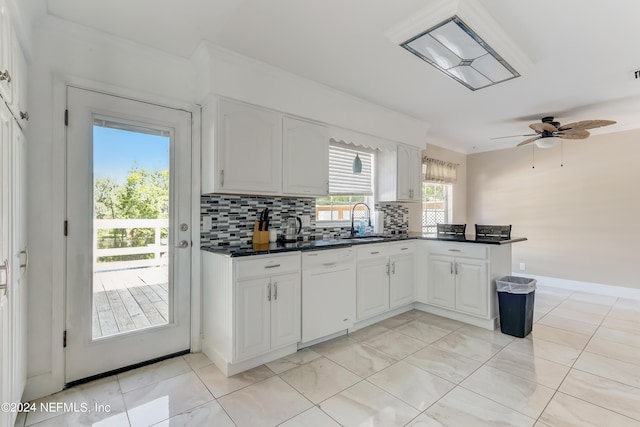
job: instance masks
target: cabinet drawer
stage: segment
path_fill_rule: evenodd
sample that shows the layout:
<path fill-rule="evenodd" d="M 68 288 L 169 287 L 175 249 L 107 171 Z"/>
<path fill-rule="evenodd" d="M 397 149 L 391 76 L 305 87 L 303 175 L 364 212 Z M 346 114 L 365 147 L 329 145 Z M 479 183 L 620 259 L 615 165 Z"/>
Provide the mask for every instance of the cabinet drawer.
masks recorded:
<path fill-rule="evenodd" d="M 302 259 L 302 265 L 303 269 L 314 268 L 319 268 L 336 265 L 336 264 L 351 263 L 355 258 L 355 250 L 352 248 L 345 248 L 341 249 L 333 249 L 309 252 L 306 252 L 301 255 Z"/>
<path fill-rule="evenodd" d="M 409 240 L 396 243 L 388 243 L 388 252 L 390 256 L 392 255 L 413 254 L 415 250 L 415 240 Z"/>
<path fill-rule="evenodd" d="M 429 247 L 430 253 L 435 254 L 452 256 L 453 257 L 462 257 L 482 259 L 486 259 L 487 255 L 487 248 L 485 245 L 469 243 L 460 243 L 432 242 Z"/>
<path fill-rule="evenodd" d="M 294 254 L 280 255 L 269 255 L 253 257 L 246 260 L 240 260 L 235 263 L 236 279 L 240 280 L 253 277 L 270 276 L 300 271 L 300 252 Z"/>
<path fill-rule="evenodd" d="M 379 258 L 388 256 L 390 248 L 389 245 L 383 244 L 365 244 L 356 247 L 357 257 L 357 262 L 364 260 Z"/>

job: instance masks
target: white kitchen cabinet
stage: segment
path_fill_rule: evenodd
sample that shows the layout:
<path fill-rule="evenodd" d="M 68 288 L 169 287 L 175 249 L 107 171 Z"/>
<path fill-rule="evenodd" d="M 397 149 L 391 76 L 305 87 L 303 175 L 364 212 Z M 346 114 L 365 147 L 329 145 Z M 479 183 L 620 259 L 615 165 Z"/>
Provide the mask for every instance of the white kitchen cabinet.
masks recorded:
<path fill-rule="evenodd" d="M 290 117 L 283 117 L 283 142 L 282 146 L 283 158 L 282 181 L 282 193 L 286 195 L 298 195 L 323 197 L 328 195 L 329 145 L 329 135 L 327 126 Z"/>
<path fill-rule="evenodd" d="M 282 166 L 281 115 L 276 112 L 235 101 L 220 99 L 217 104 L 213 103 L 204 107 L 202 111 L 203 129 L 202 162 L 202 192 L 207 193 L 256 194 L 280 194 Z"/>
<path fill-rule="evenodd" d="M 267 300 L 268 290 L 270 286 L 270 282 L 269 277 L 238 282 L 236 286 L 237 302 L 237 324 L 235 333 L 236 337 L 236 355 L 238 360 L 242 360 L 258 354 L 264 353 L 270 350 L 271 318 L 270 301 Z"/>
<path fill-rule="evenodd" d="M 497 299 L 495 280 L 511 273 L 511 245 L 496 245 L 476 243 L 442 242 L 430 241 L 422 243 L 427 247 L 428 259 L 428 276 L 426 298 L 426 305 L 418 301 L 417 306 L 433 313 L 450 317 L 490 329 L 494 329 L 497 316 Z"/>
<path fill-rule="evenodd" d="M 0 95 L 6 104 L 10 105 L 12 102 L 13 88 L 12 81 L 14 77 L 13 75 L 12 56 L 12 40 L 13 32 L 12 25 L 8 8 L 3 2 L 0 5 Z"/>
<path fill-rule="evenodd" d="M 429 265 L 430 277 L 428 293 L 428 299 L 429 303 L 475 315 L 486 316 L 488 308 L 487 294 L 488 290 L 486 261 L 435 255 L 430 258 Z"/>
<path fill-rule="evenodd" d="M 357 320 L 363 320 L 386 312 L 392 309 L 414 303 L 415 266 L 414 241 L 406 241 L 401 243 L 390 243 L 371 245 L 364 245 L 356 248 L 358 252 L 357 275 Z"/>
<path fill-rule="evenodd" d="M 301 264 L 299 252 L 271 255 L 234 258 L 226 255 L 202 251 L 204 309 L 203 314 L 203 351 L 225 375 L 229 376 L 295 352 L 301 337 Z"/>
<path fill-rule="evenodd" d="M 12 96 L 12 101 L 8 104 L 12 113 L 22 129 L 25 129 L 29 119 L 28 106 L 27 77 L 27 65 L 24 53 L 18 41 L 17 37 L 14 32 L 11 37 L 12 47 L 11 52 L 12 58 L 11 62 L 13 71 L 11 74 Z"/>
<path fill-rule="evenodd" d="M 302 196 L 311 197 L 328 195 L 328 170 L 329 148 L 328 127 L 311 121 L 285 116 L 279 112 L 236 101 L 222 98 L 202 107 L 202 193 Z"/>
<path fill-rule="evenodd" d="M 414 255 L 411 253 L 400 255 L 395 255 L 390 257 L 390 278 L 389 303 L 391 309 L 409 304 L 414 301 L 414 294 L 415 266 Z"/>
<path fill-rule="evenodd" d="M 237 282 L 236 288 L 238 305 L 237 310 L 236 351 L 237 360 L 243 360 L 265 353 L 273 348 L 277 348 L 300 341 L 300 277 L 296 274 L 286 275 L 254 279 Z"/>
<path fill-rule="evenodd" d="M 420 150 L 414 147 L 398 144 L 396 152 L 382 151 L 378 156 L 377 182 L 378 190 L 378 201 L 392 201 L 415 202 L 421 201 L 421 154 Z"/>
<path fill-rule="evenodd" d="M 359 262 L 357 266 L 357 276 L 356 299 L 357 303 L 356 316 L 357 320 L 362 320 L 385 312 L 389 310 L 389 281 L 388 270 L 389 266 L 387 257 L 381 257 Z"/>

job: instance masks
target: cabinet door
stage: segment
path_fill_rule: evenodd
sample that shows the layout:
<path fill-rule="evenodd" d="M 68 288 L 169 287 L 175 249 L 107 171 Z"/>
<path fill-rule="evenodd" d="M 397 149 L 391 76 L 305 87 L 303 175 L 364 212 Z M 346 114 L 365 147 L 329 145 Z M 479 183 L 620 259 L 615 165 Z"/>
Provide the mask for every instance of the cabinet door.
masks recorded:
<path fill-rule="evenodd" d="M 14 71 L 12 64 L 12 56 L 11 52 L 12 48 L 12 29 L 9 10 L 6 5 L 2 4 L 0 7 L 0 95 L 9 106 L 12 102 L 13 88 L 12 80 Z"/>
<path fill-rule="evenodd" d="M 291 275 L 276 276 L 271 278 L 272 299 L 271 302 L 271 348 L 274 349 L 287 345 L 299 342 L 301 338 L 301 280 L 299 274 L 289 274 Z"/>
<path fill-rule="evenodd" d="M 412 191 L 411 167 L 413 151 L 410 147 L 398 145 L 398 155 L 397 159 L 398 163 L 397 172 L 397 200 L 408 201 L 412 200 Z"/>
<path fill-rule="evenodd" d="M 488 290 L 487 263 L 484 261 L 458 259 L 455 261 L 456 283 L 456 309 L 467 313 L 476 315 L 487 316 L 488 308 Z"/>
<path fill-rule="evenodd" d="M 390 257 L 390 308 L 392 309 L 414 302 L 414 284 L 415 276 L 414 272 L 415 266 L 414 257 L 412 253 L 405 255 L 398 255 Z"/>
<path fill-rule="evenodd" d="M 357 268 L 357 289 L 356 293 L 357 311 L 357 320 L 365 319 L 389 310 L 389 281 L 388 258 L 379 258 L 371 261 L 358 263 Z"/>
<path fill-rule="evenodd" d="M 10 311 L 10 319 L 12 335 L 13 365 L 12 369 L 13 381 L 12 401 L 17 402 L 21 400 L 26 382 L 26 374 L 27 344 L 26 340 L 27 280 L 28 255 L 26 245 L 26 218 L 27 210 L 26 199 L 27 195 L 26 180 L 26 141 L 24 135 L 15 121 L 12 121 L 11 167 L 11 190 L 12 194 L 11 211 L 11 221 L 12 239 L 11 248 L 12 256 L 11 260 Z"/>
<path fill-rule="evenodd" d="M 400 145 L 398 146 L 397 185 L 397 200 L 408 201 L 421 201 L 421 178 L 420 176 L 422 167 L 421 162 L 421 153 L 417 148 Z"/>
<path fill-rule="evenodd" d="M 271 324 L 270 320 L 271 294 L 271 286 L 269 278 L 262 278 L 252 280 L 240 281 L 236 283 L 236 352 L 234 361 L 239 361 L 267 352 L 270 348 L 270 340 Z"/>
<path fill-rule="evenodd" d="M 455 300 L 454 265 L 454 259 L 450 257 L 436 256 L 431 256 L 429 260 L 429 278 L 427 294 L 428 303 L 449 308 L 455 308 Z"/>
<path fill-rule="evenodd" d="M 281 115 L 275 112 L 227 100 L 221 100 L 219 111 L 219 139 L 215 142 L 216 149 L 217 191 L 225 193 L 276 194 L 280 192 L 281 180 Z"/>
<path fill-rule="evenodd" d="M 329 144 L 328 127 L 288 117 L 283 117 L 283 184 L 282 193 L 287 194 L 317 196 L 326 196 L 328 192 Z"/>

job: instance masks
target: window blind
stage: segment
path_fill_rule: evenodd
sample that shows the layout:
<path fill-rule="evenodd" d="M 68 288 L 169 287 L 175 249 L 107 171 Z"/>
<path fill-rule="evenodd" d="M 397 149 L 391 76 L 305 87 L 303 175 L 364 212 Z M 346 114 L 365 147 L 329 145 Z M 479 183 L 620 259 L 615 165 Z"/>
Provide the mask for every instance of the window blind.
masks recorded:
<path fill-rule="evenodd" d="M 329 195 L 373 195 L 372 174 L 372 170 L 373 154 L 365 151 L 360 151 L 356 149 L 351 149 L 330 145 L 329 152 Z M 362 172 L 358 174 L 353 174 L 353 163 L 357 153 L 362 163 Z"/>

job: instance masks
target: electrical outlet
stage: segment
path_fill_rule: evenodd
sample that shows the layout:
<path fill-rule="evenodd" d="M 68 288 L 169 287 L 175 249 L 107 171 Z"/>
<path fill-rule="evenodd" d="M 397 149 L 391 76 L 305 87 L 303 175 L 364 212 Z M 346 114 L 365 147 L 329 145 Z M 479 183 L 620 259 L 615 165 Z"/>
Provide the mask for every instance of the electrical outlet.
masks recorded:
<path fill-rule="evenodd" d="M 525 263 L 522 263 L 522 261 L 519 265 L 520 272 L 521 271 L 525 271 L 526 267 Z"/>
<path fill-rule="evenodd" d="M 212 228 L 212 217 L 207 215 L 208 216 L 203 216 L 203 231 L 210 231 Z"/>
<path fill-rule="evenodd" d="M 301 219 L 302 227 L 309 227 L 311 226 L 310 221 L 310 215 L 301 215 L 300 217 Z"/>

